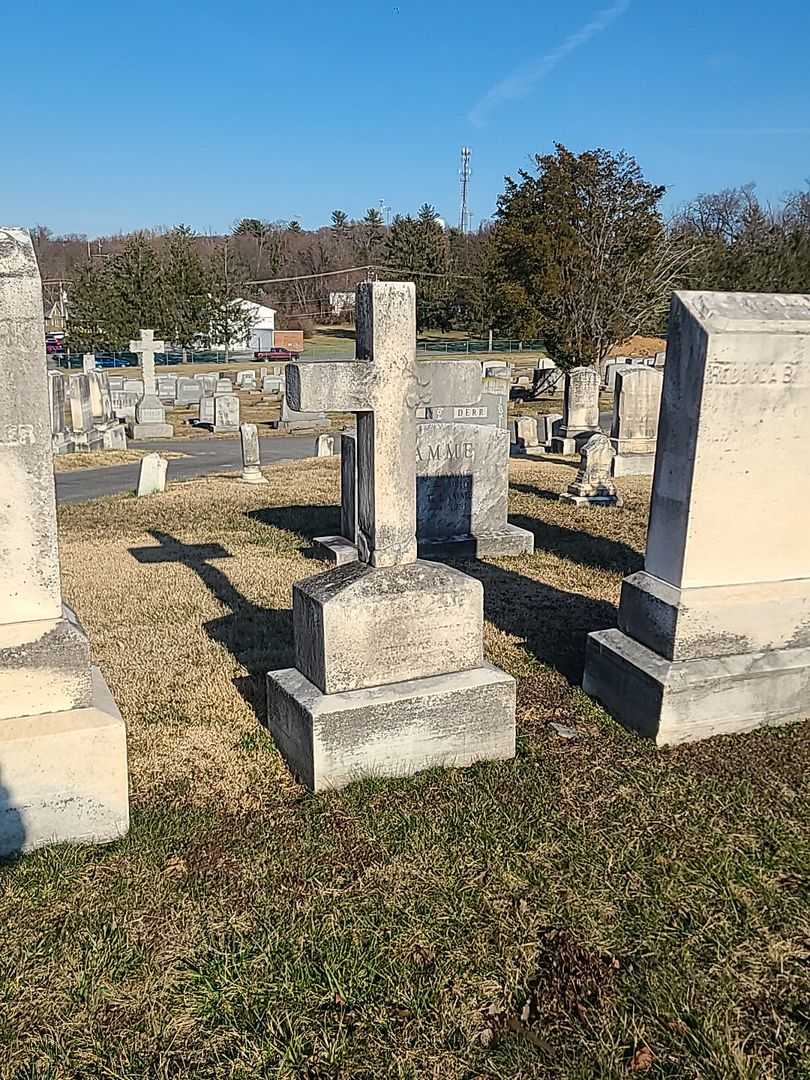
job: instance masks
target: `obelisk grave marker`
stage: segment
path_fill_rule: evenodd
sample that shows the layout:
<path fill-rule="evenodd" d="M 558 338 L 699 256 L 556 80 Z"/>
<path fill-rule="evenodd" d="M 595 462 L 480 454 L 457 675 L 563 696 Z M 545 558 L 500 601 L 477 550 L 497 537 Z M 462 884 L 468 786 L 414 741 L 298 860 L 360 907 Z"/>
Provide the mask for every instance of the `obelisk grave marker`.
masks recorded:
<path fill-rule="evenodd" d="M 810 450 L 810 296 L 682 292 L 673 298 L 655 464 L 645 569 L 623 581 L 617 629 L 590 634 L 583 686 L 623 724 L 668 744 L 810 717 L 810 506 L 796 482 Z"/>
<path fill-rule="evenodd" d="M 41 283 L 31 240 L 25 229 L 0 228 L 0 572 L 0 856 L 59 840 L 108 840 L 122 835 L 129 827 L 125 726 L 99 670 L 91 667 L 88 640 L 72 611 L 62 604 L 59 564 Z"/>
<path fill-rule="evenodd" d="M 429 377 L 417 375 L 415 327 L 415 287 L 408 283 L 365 283 L 357 289 L 357 360 L 299 363 L 287 367 L 287 389 L 293 409 L 355 412 L 357 421 L 357 538 L 361 561 L 317 575 L 293 586 L 293 603 L 296 667 L 268 674 L 268 725 L 279 748 L 301 780 L 315 790 L 344 785 L 365 774 L 399 775 L 436 765 L 463 765 L 482 760 L 514 756 L 515 680 L 483 660 L 483 591 L 479 582 L 455 569 L 416 559 L 416 409 L 437 403 Z M 460 361 L 453 364 L 453 399 L 475 402 L 482 380 L 477 361 Z"/>

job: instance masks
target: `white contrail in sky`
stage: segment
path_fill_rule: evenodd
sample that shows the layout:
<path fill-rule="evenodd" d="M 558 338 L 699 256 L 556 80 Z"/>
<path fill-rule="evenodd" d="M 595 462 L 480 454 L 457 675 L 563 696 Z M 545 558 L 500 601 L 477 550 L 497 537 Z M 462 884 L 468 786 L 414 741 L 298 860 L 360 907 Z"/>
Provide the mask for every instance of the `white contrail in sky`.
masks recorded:
<path fill-rule="evenodd" d="M 570 54 L 607 28 L 629 8 L 631 0 L 619 0 L 610 7 L 595 14 L 591 20 L 566 39 L 557 47 L 513 74 L 495 84 L 476 103 L 468 114 L 470 121 L 480 127 L 494 108 L 507 101 L 525 97 L 535 85 L 555 68 Z"/>

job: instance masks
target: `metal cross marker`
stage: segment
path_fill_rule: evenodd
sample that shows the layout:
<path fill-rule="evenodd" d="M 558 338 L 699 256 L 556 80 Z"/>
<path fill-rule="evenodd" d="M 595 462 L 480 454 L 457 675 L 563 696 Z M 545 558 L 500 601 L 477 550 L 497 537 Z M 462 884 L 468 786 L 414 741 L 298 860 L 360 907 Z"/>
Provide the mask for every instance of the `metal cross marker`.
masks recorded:
<path fill-rule="evenodd" d="M 155 354 L 165 352 L 165 342 L 154 340 L 154 329 L 140 329 L 140 340 L 131 340 L 129 344 L 130 352 L 141 356 L 144 385 L 144 397 L 157 396 L 157 391 L 155 371 Z"/>
<path fill-rule="evenodd" d="M 375 282 L 358 285 L 356 305 L 356 361 L 313 361 L 288 365 L 286 389 L 291 408 L 302 411 L 352 412 L 357 415 L 358 494 L 358 527 L 357 544 L 361 560 L 377 568 L 415 562 L 416 556 L 416 409 L 443 404 L 473 405 L 481 399 L 481 366 L 477 360 L 426 362 L 416 363 L 415 287 L 412 283 Z"/>

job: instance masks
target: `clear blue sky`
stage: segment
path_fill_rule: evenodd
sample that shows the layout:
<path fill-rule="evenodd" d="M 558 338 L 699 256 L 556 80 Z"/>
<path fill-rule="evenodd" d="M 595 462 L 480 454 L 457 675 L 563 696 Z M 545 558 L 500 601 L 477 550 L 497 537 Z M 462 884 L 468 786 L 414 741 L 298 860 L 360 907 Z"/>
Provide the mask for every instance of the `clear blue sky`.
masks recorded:
<path fill-rule="evenodd" d="M 6 224 L 46 224 L 58 231 L 103 233 L 184 222 L 202 231 L 223 231 L 239 216 L 300 220 L 307 228 L 326 222 L 336 206 L 356 216 L 380 201 L 404 214 L 428 200 L 452 223 L 458 218 L 458 153 L 464 143 L 472 148 L 471 204 L 474 224 L 492 213 L 504 178 L 559 141 L 576 150 L 597 146 L 631 151 L 650 179 L 667 185 L 670 208 L 701 192 L 755 180 L 762 195 L 774 199 L 810 179 L 809 0 L 570 0 L 566 3 L 402 0 L 351 3 L 141 0 L 129 5 L 102 0 L 6 2 L 0 12 L 3 61 L 0 67 L 0 216 Z"/>

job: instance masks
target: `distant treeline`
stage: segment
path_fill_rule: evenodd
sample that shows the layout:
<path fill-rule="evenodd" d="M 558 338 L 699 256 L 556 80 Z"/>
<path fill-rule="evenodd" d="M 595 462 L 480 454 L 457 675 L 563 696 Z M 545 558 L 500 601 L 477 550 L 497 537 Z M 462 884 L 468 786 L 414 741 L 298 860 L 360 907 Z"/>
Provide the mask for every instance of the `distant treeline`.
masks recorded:
<path fill-rule="evenodd" d="M 599 149 L 576 155 L 559 145 L 553 154 L 534 156 L 534 169 L 507 178 L 493 220 L 471 235 L 443 227 L 433 207 L 425 203 L 415 216 L 398 215 L 389 224 L 375 207 L 355 221 L 336 209 L 328 226 L 306 231 L 296 222 L 247 217 L 238 220 L 229 234 L 200 236 L 183 225 L 164 232 L 140 232 L 109 237 L 55 236 L 45 227 L 32 229 L 43 279 L 68 279 L 68 336 L 73 348 L 120 348 L 140 326 L 152 326 L 177 346 L 190 348 L 238 336 L 244 318 L 236 298 L 258 300 L 276 309 L 278 326 L 309 329 L 312 324 L 347 320 L 351 311 L 330 300 L 330 293 L 351 293 L 370 265 L 381 278 L 416 281 L 419 329 L 460 330 L 528 338 L 543 337 L 558 363 L 602 363 L 611 345 L 633 334 L 664 331 L 669 298 L 675 288 L 810 292 L 810 191 L 792 194 L 775 207 L 760 203 L 752 186 L 699 196 L 667 222 L 660 209 L 665 187 L 647 181 L 632 156 Z"/>

